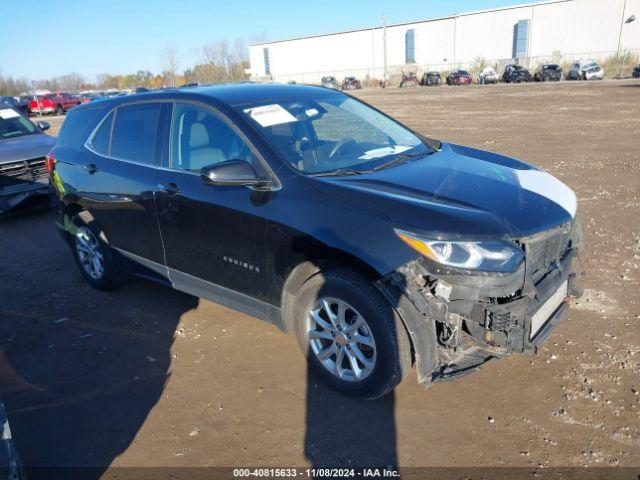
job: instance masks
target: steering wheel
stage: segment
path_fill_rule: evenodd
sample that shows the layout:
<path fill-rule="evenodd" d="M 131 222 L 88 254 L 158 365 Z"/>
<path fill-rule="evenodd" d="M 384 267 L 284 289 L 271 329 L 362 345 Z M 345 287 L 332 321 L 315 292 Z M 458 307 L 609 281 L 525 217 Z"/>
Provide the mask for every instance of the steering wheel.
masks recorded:
<path fill-rule="evenodd" d="M 344 139 L 339 141 L 334 145 L 329 153 L 328 158 L 330 159 L 341 149 L 345 146 L 352 143 L 357 143 L 352 139 Z"/>

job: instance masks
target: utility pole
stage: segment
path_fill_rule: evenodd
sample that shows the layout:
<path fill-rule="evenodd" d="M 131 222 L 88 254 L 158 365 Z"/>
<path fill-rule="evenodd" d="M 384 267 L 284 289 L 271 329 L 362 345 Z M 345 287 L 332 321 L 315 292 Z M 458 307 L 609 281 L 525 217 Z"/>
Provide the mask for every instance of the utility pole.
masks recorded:
<path fill-rule="evenodd" d="M 635 21 L 636 19 L 635 15 L 630 15 L 625 21 L 626 8 L 627 0 L 624 0 L 622 15 L 619 36 L 617 55 L 619 62 L 621 55 L 621 39 L 623 27 L 624 24 L 629 24 Z M 622 58 L 620 73 L 620 78 L 623 78 L 625 61 L 626 59 L 624 55 Z"/>
<path fill-rule="evenodd" d="M 457 26 L 457 14 L 454 14 L 454 21 L 453 42 L 453 70 L 457 69 L 456 68 L 456 46 Z"/>
<path fill-rule="evenodd" d="M 383 32 L 383 80 L 386 86 L 387 78 L 387 50 L 386 27 L 386 22 L 387 18 L 384 14 L 381 18 L 382 22 Z"/>
<path fill-rule="evenodd" d="M 624 23 L 625 18 L 626 6 L 627 1 L 625 0 L 624 0 L 621 19 L 620 29 L 619 33 L 619 37 L 617 53 L 618 61 L 620 61 L 620 57 L 621 41 L 622 31 Z M 620 75 L 621 79 L 622 78 L 623 70 L 623 66 L 621 66 Z"/>

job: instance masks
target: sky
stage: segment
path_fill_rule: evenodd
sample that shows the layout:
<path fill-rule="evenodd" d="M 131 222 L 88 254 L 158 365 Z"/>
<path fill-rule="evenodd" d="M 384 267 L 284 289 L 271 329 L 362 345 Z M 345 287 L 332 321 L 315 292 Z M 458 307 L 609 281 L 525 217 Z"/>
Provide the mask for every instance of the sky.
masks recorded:
<path fill-rule="evenodd" d="M 308 1 L 262 0 L 228 0 L 224 2 L 211 0 L 37 0 L 1 0 L 3 31 L 0 37 L 0 75 L 42 80 L 76 71 L 92 83 L 99 73 L 119 74 L 134 73 L 138 70 L 161 71 L 161 52 L 169 43 L 176 47 L 181 67 L 193 66 L 198 59 L 200 46 L 226 38 L 231 42 L 239 36 L 250 42 L 256 38 L 276 40 L 380 25 L 382 15 L 386 15 L 388 23 L 399 23 L 497 7 L 526 3 L 526 0 L 315 0 Z"/>

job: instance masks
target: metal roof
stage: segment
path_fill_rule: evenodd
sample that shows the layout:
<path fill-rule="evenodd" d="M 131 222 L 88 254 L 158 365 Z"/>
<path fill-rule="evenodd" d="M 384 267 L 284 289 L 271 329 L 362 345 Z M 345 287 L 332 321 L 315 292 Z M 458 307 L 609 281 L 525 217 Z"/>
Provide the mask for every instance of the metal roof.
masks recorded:
<path fill-rule="evenodd" d="M 454 14 L 448 16 L 391 24 L 387 25 L 386 28 L 391 28 L 452 19 L 459 17 L 495 12 L 523 8 L 577 1 L 578 0 L 546 0 L 546 1 L 527 3 L 503 7 Z M 322 34 L 317 34 L 263 42 L 252 44 L 250 46 L 270 45 L 271 44 L 315 38 L 351 33 L 383 29 L 382 25 L 373 27 L 360 28 Z"/>

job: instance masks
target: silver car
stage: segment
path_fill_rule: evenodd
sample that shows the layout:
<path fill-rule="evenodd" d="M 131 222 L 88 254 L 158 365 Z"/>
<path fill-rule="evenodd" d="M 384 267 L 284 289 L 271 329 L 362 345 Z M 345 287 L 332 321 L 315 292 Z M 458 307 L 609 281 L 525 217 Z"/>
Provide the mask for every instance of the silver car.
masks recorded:
<path fill-rule="evenodd" d="M 499 83 L 499 77 L 494 68 L 489 66 L 485 68 L 479 73 L 477 78 L 476 83 L 481 84 Z"/>
<path fill-rule="evenodd" d="M 604 71 L 600 65 L 594 60 L 589 60 L 585 61 L 578 61 L 573 63 L 567 75 L 567 80 L 590 80 L 595 79 L 600 80 L 604 79 Z"/>

